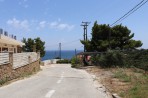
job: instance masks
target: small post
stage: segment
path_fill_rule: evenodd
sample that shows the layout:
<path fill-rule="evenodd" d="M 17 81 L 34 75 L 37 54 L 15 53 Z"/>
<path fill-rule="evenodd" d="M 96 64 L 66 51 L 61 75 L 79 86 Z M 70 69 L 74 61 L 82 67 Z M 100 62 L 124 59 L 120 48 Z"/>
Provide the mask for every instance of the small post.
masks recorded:
<path fill-rule="evenodd" d="M 28 62 L 30 65 L 31 61 L 31 56 L 28 56 Z"/>
<path fill-rule="evenodd" d="M 38 51 L 37 54 L 37 58 L 39 61 L 40 57 L 40 51 Z"/>
<path fill-rule="evenodd" d="M 33 52 L 36 52 L 36 45 L 33 45 Z"/>
<path fill-rule="evenodd" d="M 11 51 L 9 54 L 9 61 L 12 66 L 13 66 L 13 53 Z"/>
<path fill-rule="evenodd" d="M 75 52 L 76 62 L 77 65 L 77 50 L 75 48 Z"/>
<path fill-rule="evenodd" d="M 61 43 L 59 43 L 59 57 L 61 61 Z"/>
<path fill-rule="evenodd" d="M 76 48 L 75 51 L 75 57 L 77 53 L 77 52 Z"/>

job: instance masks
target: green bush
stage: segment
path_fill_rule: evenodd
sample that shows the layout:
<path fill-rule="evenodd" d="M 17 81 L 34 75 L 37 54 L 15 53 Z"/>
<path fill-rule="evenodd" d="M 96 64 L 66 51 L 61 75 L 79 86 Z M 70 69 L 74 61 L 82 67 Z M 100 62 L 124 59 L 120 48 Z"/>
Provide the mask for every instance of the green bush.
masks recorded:
<path fill-rule="evenodd" d="M 71 60 L 71 63 L 73 68 L 77 68 L 81 66 L 82 65 L 80 59 L 75 57 L 74 56 Z"/>
<path fill-rule="evenodd" d="M 8 77 L 5 78 L 1 79 L 0 80 L 0 85 L 1 85 L 5 84 L 8 80 Z"/>
<path fill-rule="evenodd" d="M 93 55 L 92 57 L 91 55 L 90 61 L 91 59 L 91 64 L 94 65 L 100 65 L 99 62 L 100 55 Z"/>
<path fill-rule="evenodd" d="M 127 54 L 125 59 L 126 61 L 126 65 L 130 67 L 134 67 L 138 68 L 143 69 L 146 71 L 148 70 L 148 50 L 147 50 L 141 49 L 143 50 L 137 50 L 126 52 L 124 53 Z"/>
<path fill-rule="evenodd" d="M 66 64 L 70 63 L 70 60 L 66 59 L 62 60 L 59 60 L 55 63 L 60 64 Z"/>
<path fill-rule="evenodd" d="M 96 55 L 98 56 L 92 57 L 91 61 L 92 59 L 92 63 L 94 63 L 102 67 L 112 67 L 119 66 L 123 67 L 124 65 L 124 61 L 125 63 L 124 58 L 124 54 L 122 52 L 110 50 L 106 52 L 107 53 Z"/>

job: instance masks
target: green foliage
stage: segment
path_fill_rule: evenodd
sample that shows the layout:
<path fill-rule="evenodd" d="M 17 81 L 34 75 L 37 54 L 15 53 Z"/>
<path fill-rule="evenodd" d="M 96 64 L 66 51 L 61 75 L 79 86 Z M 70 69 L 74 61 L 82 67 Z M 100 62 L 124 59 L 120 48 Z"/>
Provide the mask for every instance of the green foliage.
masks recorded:
<path fill-rule="evenodd" d="M 92 36 L 91 40 L 85 41 L 81 40 L 81 43 L 85 45 L 86 49 L 89 53 L 89 51 L 94 51 L 103 52 L 108 50 L 109 48 L 114 49 L 126 50 L 135 49 L 142 46 L 142 42 L 141 41 L 137 41 L 132 39 L 134 37 L 134 33 L 130 33 L 132 32 L 125 26 L 119 25 L 117 25 L 113 27 L 109 27 L 111 26 L 104 24 L 100 24 L 102 25 L 97 24 L 97 20 L 94 24 L 94 26 L 92 28 Z"/>
<path fill-rule="evenodd" d="M 93 48 L 91 42 L 89 40 L 85 41 L 84 40 L 80 40 L 81 43 L 84 44 L 87 51 L 88 52 L 94 51 L 93 50 Z"/>
<path fill-rule="evenodd" d="M 57 64 L 66 64 L 71 63 L 71 61 L 67 59 L 63 59 L 65 60 L 59 60 L 58 59 Z"/>
<path fill-rule="evenodd" d="M 143 70 L 148 71 L 148 50 L 146 50 L 142 49 L 142 50 L 124 51 L 110 50 L 104 53 L 100 54 L 96 56 L 92 56 L 91 59 L 91 63 L 92 61 L 93 65 L 97 65 L 103 67 L 113 67 L 117 66 L 122 67 L 131 67 L 143 69 Z"/>
<path fill-rule="evenodd" d="M 0 79 L 0 85 L 2 85 L 6 83 L 6 81 L 7 83 L 9 79 L 7 78 L 9 77 L 4 77 L 6 78 Z"/>
<path fill-rule="evenodd" d="M 29 38 L 27 39 L 23 38 L 22 42 L 25 43 L 25 47 L 24 45 L 22 49 L 24 50 L 22 51 L 29 52 L 33 52 L 34 49 L 34 47 L 37 53 L 39 51 L 41 55 L 42 58 L 45 54 L 45 45 L 44 47 L 45 43 L 46 42 L 43 42 L 39 37 L 34 39 Z"/>
<path fill-rule="evenodd" d="M 132 66 L 135 67 L 142 69 L 144 69 L 146 72 L 148 69 L 148 50 L 141 49 L 143 50 L 136 50 L 128 52 L 125 52 L 126 56 L 125 61 L 126 59 L 126 65 L 130 67 Z"/>
<path fill-rule="evenodd" d="M 92 58 L 92 62 L 96 63 L 95 66 L 96 64 L 104 68 L 109 67 L 121 66 L 122 68 L 124 65 L 124 61 L 125 63 L 124 58 L 124 54 L 118 51 L 108 50 L 106 53 L 98 55 Z"/>
<path fill-rule="evenodd" d="M 35 45 L 35 43 L 33 39 L 29 38 L 28 39 L 24 38 L 23 38 L 22 42 L 25 43 L 25 47 L 24 45 L 22 49 L 24 50 L 22 51 L 29 52 L 33 52 L 33 45 Z"/>
<path fill-rule="evenodd" d="M 93 66 L 94 65 L 99 65 L 97 66 L 101 65 L 99 63 L 99 59 L 101 54 L 97 55 L 95 55 L 91 56 L 90 60 Z"/>
<path fill-rule="evenodd" d="M 95 22 L 93 27 L 92 28 L 92 38 L 90 42 L 91 42 L 91 46 L 93 46 L 93 51 L 97 51 L 101 52 L 102 51 L 106 51 L 109 46 L 109 35 L 111 31 L 110 27 L 108 27 L 110 26 L 105 24 L 101 25 L 98 25 L 97 22 Z"/>
<path fill-rule="evenodd" d="M 73 68 L 77 68 L 81 66 L 81 62 L 79 58 L 74 57 L 71 59 L 71 63 Z"/>
<path fill-rule="evenodd" d="M 35 38 L 34 40 L 36 48 L 36 51 L 39 51 L 41 55 L 42 58 L 45 54 L 45 45 L 44 47 L 45 43 L 46 42 L 44 42 L 38 37 L 39 38 Z"/>

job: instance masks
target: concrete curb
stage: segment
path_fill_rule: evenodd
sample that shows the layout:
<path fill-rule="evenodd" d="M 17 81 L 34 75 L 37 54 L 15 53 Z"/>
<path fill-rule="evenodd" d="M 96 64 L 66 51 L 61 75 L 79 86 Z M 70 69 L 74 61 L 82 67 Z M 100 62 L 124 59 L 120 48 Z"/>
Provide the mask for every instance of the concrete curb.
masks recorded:
<path fill-rule="evenodd" d="M 93 79 L 94 83 L 94 87 L 95 86 L 97 90 L 101 91 L 101 92 L 106 94 L 106 97 L 104 98 L 113 98 L 111 93 L 109 92 L 108 91 L 105 87 L 105 86 L 101 84 L 97 81 L 98 79 L 95 75 L 91 75 Z"/>
<path fill-rule="evenodd" d="M 120 97 L 115 93 L 111 95 L 113 96 L 111 97 L 116 98 L 122 98 Z"/>

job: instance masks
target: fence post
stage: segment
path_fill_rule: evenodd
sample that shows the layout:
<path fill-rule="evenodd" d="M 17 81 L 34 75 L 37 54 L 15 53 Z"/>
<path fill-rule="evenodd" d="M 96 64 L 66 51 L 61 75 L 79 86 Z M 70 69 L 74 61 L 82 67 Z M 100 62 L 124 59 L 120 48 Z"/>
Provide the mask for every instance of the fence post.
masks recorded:
<path fill-rule="evenodd" d="M 40 58 L 40 52 L 37 52 L 37 60 L 41 59 Z"/>
<path fill-rule="evenodd" d="M 9 61 L 12 66 L 13 66 L 13 53 L 9 53 Z"/>
<path fill-rule="evenodd" d="M 31 60 L 31 56 L 28 56 L 28 63 L 30 66 Z"/>

